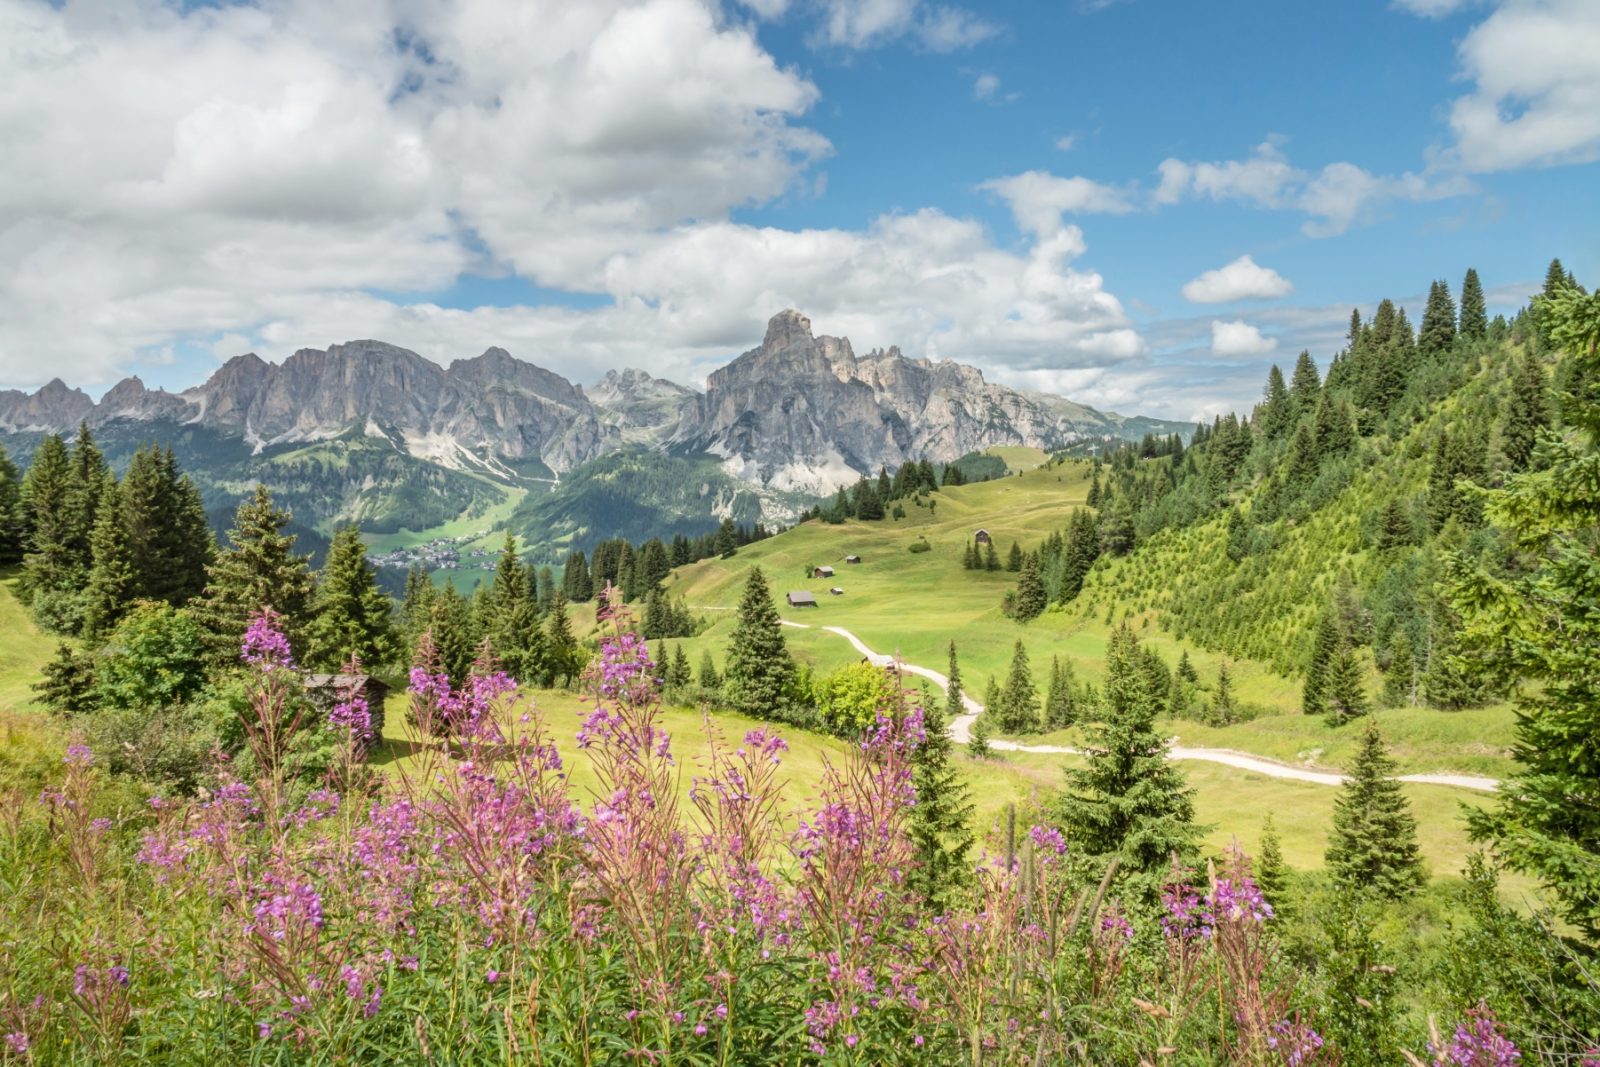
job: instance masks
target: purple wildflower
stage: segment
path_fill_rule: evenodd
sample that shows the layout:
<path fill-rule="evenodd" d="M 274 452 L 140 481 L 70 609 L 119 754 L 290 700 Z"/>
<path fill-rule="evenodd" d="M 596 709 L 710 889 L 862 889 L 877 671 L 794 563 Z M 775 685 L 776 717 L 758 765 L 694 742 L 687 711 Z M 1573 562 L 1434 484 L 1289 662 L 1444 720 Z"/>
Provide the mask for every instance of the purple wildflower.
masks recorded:
<path fill-rule="evenodd" d="M 293 658 L 289 643 L 281 629 L 282 616 L 268 607 L 259 612 L 253 617 L 244 637 L 241 647 L 241 658 L 264 673 L 293 667 Z"/>
<path fill-rule="evenodd" d="M 1312 1062 L 1317 1053 L 1324 1046 L 1324 1039 L 1308 1024 L 1297 1018 L 1283 1020 L 1276 1024 L 1272 1033 L 1267 1035 L 1267 1046 L 1279 1053 L 1287 1067 L 1301 1067 Z"/>
<path fill-rule="evenodd" d="M 1436 1063 L 1453 1067 L 1511 1067 L 1521 1061 L 1521 1055 L 1516 1045 L 1505 1035 L 1492 1010 L 1481 1001 L 1478 1006 L 1468 1012 L 1467 1018 L 1457 1025 L 1451 1044 L 1445 1048 L 1433 1047 Z"/>

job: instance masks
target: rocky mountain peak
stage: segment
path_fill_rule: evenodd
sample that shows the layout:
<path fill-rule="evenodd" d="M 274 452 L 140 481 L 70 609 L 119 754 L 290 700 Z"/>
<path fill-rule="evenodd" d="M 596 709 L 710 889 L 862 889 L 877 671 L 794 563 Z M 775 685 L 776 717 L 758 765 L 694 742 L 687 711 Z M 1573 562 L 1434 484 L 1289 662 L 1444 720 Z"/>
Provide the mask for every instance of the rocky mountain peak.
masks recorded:
<path fill-rule="evenodd" d="M 813 339 L 811 320 L 795 309 L 786 309 L 773 316 L 769 321 L 761 348 L 769 350 L 782 349 L 798 343 L 809 342 Z"/>

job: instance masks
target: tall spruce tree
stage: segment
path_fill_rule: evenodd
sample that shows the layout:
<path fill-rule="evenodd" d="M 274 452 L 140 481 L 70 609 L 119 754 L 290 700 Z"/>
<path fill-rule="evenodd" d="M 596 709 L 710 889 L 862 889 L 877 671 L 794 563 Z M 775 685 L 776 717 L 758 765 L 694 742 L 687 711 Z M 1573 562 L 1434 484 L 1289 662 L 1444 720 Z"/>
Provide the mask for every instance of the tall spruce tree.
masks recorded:
<path fill-rule="evenodd" d="M 1407 508 L 1399 498 L 1393 497 L 1388 500 L 1379 519 L 1377 531 L 1377 546 L 1380 551 L 1386 551 L 1411 545 L 1415 540 L 1415 533 Z"/>
<path fill-rule="evenodd" d="M 569 554 L 563 572 L 563 590 L 568 600 L 574 603 L 585 603 L 594 596 L 594 584 L 585 554 L 580 550 L 575 550 Z"/>
<path fill-rule="evenodd" d="M 1468 341 L 1482 340 L 1487 336 L 1488 322 L 1484 292 L 1476 269 L 1468 267 L 1462 284 L 1459 317 L 1459 334 L 1462 339 Z"/>
<path fill-rule="evenodd" d="M 1319 619 L 1302 693 L 1302 711 L 1308 715 L 1322 715 L 1328 712 L 1328 684 L 1331 667 L 1338 654 L 1342 638 L 1333 611 L 1324 611 Z"/>
<path fill-rule="evenodd" d="M 529 572 L 521 562 L 515 537 L 508 532 L 487 597 L 486 611 L 480 625 L 494 655 L 503 669 L 525 684 L 539 684 L 546 672 L 546 648 L 535 596 L 530 590 Z"/>
<path fill-rule="evenodd" d="M 391 600 L 377 585 L 375 568 L 368 561 L 367 548 L 355 526 L 344 526 L 336 532 L 316 584 L 312 602 L 312 618 L 306 630 L 306 665 L 335 672 L 354 657 L 370 672 L 394 665 L 401 650 L 393 627 Z"/>
<path fill-rule="evenodd" d="M 996 572 L 1001 571 L 1001 564 L 992 539 L 985 546 L 983 562 L 985 571 Z"/>
<path fill-rule="evenodd" d="M 1395 764 L 1386 751 L 1376 723 L 1368 721 L 1347 778 L 1334 802 L 1333 828 L 1325 859 L 1331 872 L 1340 883 L 1372 890 L 1391 899 L 1406 896 L 1418 889 L 1425 879 L 1417 838 L 1416 822 L 1399 782 L 1394 778 Z"/>
<path fill-rule="evenodd" d="M 86 422 L 80 422 L 71 453 L 71 487 L 69 495 L 70 522 L 69 545 L 71 554 L 78 568 L 86 574 L 91 562 L 90 541 L 98 513 L 98 502 L 109 468 Z"/>
<path fill-rule="evenodd" d="M 1282 372 L 1275 363 L 1270 369 L 1262 403 L 1258 410 L 1259 428 L 1266 440 L 1274 441 L 1284 435 L 1293 421 L 1294 406 Z"/>
<path fill-rule="evenodd" d="M 1439 280 L 1432 284 L 1425 308 L 1417 344 L 1423 353 L 1432 355 L 1445 351 L 1454 343 L 1456 328 L 1456 311 L 1446 282 Z"/>
<path fill-rule="evenodd" d="M 19 563 L 23 558 L 27 536 L 26 513 L 23 506 L 22 483 L 19 470 L 6 452 L 4 446 L 0 444 L 0 567 Z"/>
<path fill-rule="evenodd" d="M 1285 894 L 1291 872 L 1283 857 L 1281 840 L 1271 813 L 1267 813 L 1263 820 L 1260 844 L 1254 865 L 1255 879 L 1265 898 L 1273 907 L 1276 915 L 1282 916 L 1285 911 Z"/>
<path fill-rule="evenodd" d="M 1074 724 L 1078 716 L 1074 677 L 1070 661 L 1064 664 L 1059 657 L 1053 657 L 1050 679 L 1045 702 L 1044 717 L 1049 729 L 1060 729 Z"/>
<path fill-rule="evenodd" d="M 956 646 L 953 640 L 949 643 L 949 656 L 946 691 L 946 702 L 945 713 L 947 722 L 965 714 L 964 696 Z"/>
<path fill-rule="evenodd" d="M 23 569 L 22 588 L 38 611 L 42 598 L 70 593 L 81 585 L 83 571 L 72 551 L 74 509 L 71 461 L 60 435 L 47 434 L 36 448 L 23 483 L 23 496 L 28 513 L 29 534 Z"/>
<path fill-rule="evenodd" d="M 1013 541 L 1008 555 L 1005 569 L 1009 572 L 1016 573 L 1021 571 L 1024 560 L 1024 554 L 1018 542 Z"/>
<path fill-rule="evenodd" d="M 135 452 L 122 485 L 129 545 L 139 596 L 180 606 L 203 592 L 216 549 L 197 486 L 180 471 L 171 450 L 151 446 Z"/>
<path fill-rule="evenodd" d="M 1293 401 L 1296 415 L 1302 417 L 1315 411 L 1321 392 L 1321 379 L 1315 363 L 1308 351 L 1303 350 L 1298 357 L 1290 385 L 1290 395 Z"/>
<path fill-rule="evenodd" d="M 1020 639 L 1015 644 L 1013 656 L 1004 687 L 1000 694 L 995 723 L 1001 731 L 1012 733 L 1037 731 L 1041 725 L 1039 697 L 1033 678 L 1025 646 Z"/>
<path fill-rule="evenodd" d="M 1518 361 L 1511 379 L 1511 392 L 1502 417 L 1501 430 L 1501 450 L 1512 471 L 1524 471 L 1530 467 L 1538 435 L 1550 425 L 1551 415 L 1547 398 L 1545 373 L 1537 355 L 1525 350 Z"/>
<path fill-rule="evenodd" d="M 400 607 L 400 618 L 404 633 L 405 647 L 408 652 L 414 650 L 417 640 L 428 627 L 431 619 L 432 606 L 436 593 L 435 587 L 427 571 L 419 563 L 412 563 L 407 571 L 402 601 Z"/>
<path fill-rule="evenodd" d="M 1415 703 L 1416 691 L 1416 678 L 1415 655 L 1412 640 L 1407 630 L 1402 627 L 1397 630 L 1391 641 L 1388 667 L 1385 673 L 1383 697 L 1387 704 L 1397 707 L 1410 706 Z"/>
<path fill-rule="evenodd" d="M 568 605 L 564 592 L 558 590 L 546 615 L 546 674 L 551 685 L 566 686 L 577 680 L 586 665 L 587 659 L 574 634 L 568 614 Z"/>
<path fill-rule="evenodd" d="M 218 554 L 210 569 L 208 583 L 196 609 L 196 616 L 206 633 L 209 656 L 217 665 L 228 666 L 238 662 L 242 639 L 252 617 L 267 606 L 284 616 L 284 630 L 296 649 L 307 618 L 313 589 L 308 557 L 294 554 L 294 535 L 284 532 L 292 519 L 289 513 L 276 507 L 266 486 L 258 484 L 253 494 L 238 506 L 226 549 Z"/>
<path fill-rule="evenodd" d="M 1037 560 L 1033 554 L 1028 554 L 1021 566 L 1013 609 L 1015 617 L 1020 621 L 1030 621 L 1043 613 L 1048 604 L 1048 593 L 1039 572 Z"/>
<path fill-rule="evenodd" d="M 1193 794 L 1177 765 L 1167 759 L 1167 741 L 1156 728 L 1157 711 L 1141 671 L 1139 642 L 1125 623 L 1116 630 L 1109 641 L 1099 720 L 1086 725 L 1086 754 L 1083 767 L 1069 767 L 1065 773 L 1065 790 L 1057 808 L 1060 824 L 1081 853 L 1099 860 L 1119 855 L 1123 869 L 1153 892 L 1175 854 L 1181 860 L 1193 856 L 1201 829 L 1194 824 Z"/>
<path fill-rule="evenodd" d="M 1511 575 L 1491 577 L 1461 559 L 1451 561 L 1450 597 L 1464 624 L 1468 651 L 1490 654 L 1483 663 L 1495 672 L 1501 685 L 1520 682 L 1515 747 L 1516 771 L 1503 783 L 1494 809 L 1468 815 L 1474 837 L 1491 842 L 1506 865 L 1549 886 L 1564 918 L 1594 943 L 1600 943 L 1600 805 L 1593 801 L 1600 793 L 1600 597 L 1594 577 L 1600 564 L 1600 503 L 1593 491 L 1593 473 L 1600 460 L 1600 398 L 1575 390 L 1564 403 L 1564 417 L 1573 432 L 1551 442 L 1544 471 L 1514 476 L 1489 498 L 1488 513 L 1495 526 L 1526 553 L 1529 563 Z M 1547 331 L 1581 381 L 1600 381 L 1600 297 L 1564 282 L 1534 301 Z"/>
<path fill-rule="evenodd" d="M 910 811 L 909 834 L 914 847 L 917 863 L 908 876 L 908 882 L 938 912 L 953 904 L 970 870 L 966 859 L 974 841 L 969 821 L 974 810 L 967 782 L 951 760 L 952 743 L 943 711 L 932 701 L 923 702 L 924 741 L 913 750 L 911 761 L 915 802 Z"/>
<path fill-rule="evenodd" d="M 98 497 L 96 518 L 90 541 L 91 565 L 85 591 L 83 636 L 92 643 L 106 636 L 126 612 L 135 594 L 135 581 L 128 541 L 121 489 L 113 475 L 108 470 L 103 476 L 103 485 Z"/>
<path fill-rule="evenodd" d="M 1215 725 L 1230 725 L 1234 720 L 1237 713 L 1232 687 L 1232 680 L 1226 660 L 1219 664 L 1217 681 L 1212 700 L 1212 720 Z"/>
<path fill-rule="evenodd" d="M 763 572 L 756 566 L 749 575 L 737 611 L 737 621 L 730 637 L 724 675 L 724 695 L 732 708 L 757 717 L 767 718 L 780 717 L 787 713 L 794 685 L 796 669 L 781 631 L 779 617 Z"/>
<path fill-rule="evenodd" d="M 427 632 L 431 635 L 440 664 L 453 683 L 460 685 L 468 678 L 473 661 L 477 654 L 479 641 L 473 622 L 469 602 L 456 588 L 452 580 L 448 580 L 433 599 L 430 623 Z"/>
<path fill-rule="evenodd" d="M 1346 640 L 1341 642 L 1327 667 L 1324 686 L 1327 714 L 1336 721 L 1343 722 L 1366 715 L 1370 710 L 1370 703 L 1365 693 L 1360 660 L 1350 642 Z"/>

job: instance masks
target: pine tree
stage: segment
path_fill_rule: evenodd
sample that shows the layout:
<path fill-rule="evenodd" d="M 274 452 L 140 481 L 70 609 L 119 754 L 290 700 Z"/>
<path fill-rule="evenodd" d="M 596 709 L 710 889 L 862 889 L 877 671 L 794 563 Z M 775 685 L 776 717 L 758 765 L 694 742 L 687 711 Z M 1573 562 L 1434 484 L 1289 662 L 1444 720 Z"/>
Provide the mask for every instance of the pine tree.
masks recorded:
<path fill-rule="evenodd" d="M 44 664 L 41 670 L 41 680 L 30 687 L 39 695 L 40 703 L 59 714 L 76 715 L 95 710 L 99 703 L 94 667 L 94 658 L 90 653 L 78 653 L 68 644 L 60 643 L 55 656 Z"/>
<path fill-rule="evenodd" d="M 1328 683 L 1331 666 L 1338 653 L 1342 638 L 1332 612 L 1324 612 L 1319 620 L 1302 695 L 1302 711 L 1308 715 L 1326 714 L 1328 710 Z"/>
<path fill-rule="evenodd" d="M 1297 417 L 1302 417 L 1315 411 L 1321 392 L 1321 380 L 1316 365 L 1309 352 L 1303 350 L 1298 357 L 1289 388 Z"/>
<path fill-rule="evenodd" d="M 486 614 L 480 623 L 480 628 L 499 664 L 505 671 L 526 684 L 536 684 L 547 675 L 546 646 L 535 599 L 530 593 L 527 568 L 521 562 L 515 537 L 508 531 L 487 596 Z"/>
<path fill-rule="evenodd" d="M 962 679 L 957 656 L 956 643 L 952 640 L 949 645 L 949 658 L 946 691 L 946 703 L 945 712 L 947 721 L 952 721 L 965 713 L 965 703 L 963 697 Z"/>
<path fill-rule="evenodd" d="M 737 621 L 729 640 L 724 677 L 725 696 L 730 707 L 756 717 L 768 718 L 779 717 L 787 713 L 794 684 L 796 669 L 781 632 L 779 617 L 761 568 L 755 567 L 748 576 L 737 612 Z"/>
<path fill-rule="evenodd" d="M 973 842 L 970 820 L 973 810 L 969 787 L 951 760 L 952 744 L 943 712 L 933 701 L 923 702 L 924 741 L 914 749 L 911 758 L 915 801 L 910 812 L 909 835 L 915 849 L 917 863 L 908 874 L 908 883 L 940 913 L 950 906 L 967 876 L 967 857 Z"/>
<path fill-rule="evenodd" d="M 296 645 L 308 613 L 313 588 L 307 557 L 294 554 L 294 535 L 284 532 L 292 516 L 276 508 L 266 487 L 258 484 L 252 496 L 240 504 L 228 536 L 228 547 L 217 556 L 210 569 L 208 583 L 195 612 L 206 633 L 212 662 L 228 667 L 238 662 L 242 638 L 253 616 L 267 606 L 283 615 L 286 634 Z"/>
<path fill-rule="evenodd" d="M 1430 355 L 1445 351 L 1454 343 L 1456 328 L 1456 311 L 1446 283 L 1441 280 L 1432 284 L 1426 306 L 1418 339 L 1418 346 L 1422 352 Z"/>
<path fill-rule="evenodd" d="M 1096 472 L 1092 477 L 1090 485 L 1086 495 L 1085 506 L 1089 508 L 1098 508 L 1100 503 L 1102 492 L 1098 472 Z"/>
<path fill-rule="evenodd" d="M 130 554 L 140 597 L 180 606 L 203 592 L 216 549 L 198 489 L 179 469 L 171 450 L 152 446 L 135 452 L 122 485 Z"/>
<path fill-rule="evenodd" d="M 23 569 L 23 588 L 36 609 L 41 596 L 66 592 L 80 587 L 83 572 L 78 566 L 71 548 L 74 514 L 72 475 L 69 455 L 59 435 L 47 434 L 36 448 L 23 483 L 23 497 L 30 527 Z"/>
<path fill-rule="evenodd" d="M 1262 403 L 1258 415 L 1259 427 L 1264 437 L 1269 441 L 1277 440 L 1287 431 L 1293 420 L 1294 406 L 1281 369 L 1275 363 L 1270 369 Z"/>
<path fill-rule="evenodd" d="M 1459 623 L 1446 606 L 1440 604 L 1431 617 L 1425 659 L 1422 666 L 1418 687 L 1425 702 L 1435 708 L 1454 710 L 1481 705 L 1485 702 L 1488 692 L 1485 683 L 1489 674 L 1479 664 L 1465 661 L 1461 657 L 1462 649 L 1458 639 Z"/>
<path fill-rule="evenodd" d="M 80 422 L 71 455 L 71 488 L 69 494 L 69 551 L 79 570 L 86 573 L 90 565 L 91 553 L 90 541 L 98 513 L 98 502 L 109 468 L 86 422 Z"/>
<path fill-rule="evenodd" d="M 1414 649 L 1408 631 L 1402 628 L 1397 630 L 1391 642 L 1389 667 L 1385 674 L 1384 695 L 1385 702 L 1391 706 L 1399 707 L 1414 705 L 1416 685 Z"/>
<path fill-rule="evenodd" d="M 721 688 L 722 680 L 716 668 L 711 652 L 708 648 L 703 652 L 698 674 L 698 685 L 704 694 L 718 694 Z"/>
<path fill-rule="evenodd" d="M 1015 573 L 1020 572 L 1023 566 L 1024 554 L 1018 542 L 1013 541 L 1008 556 L 1005 568 L 1008 572 Z"/>
<path fill-rule="evenodd" d="M 414 648 L 417 638 L 428 628 L 435 592 L 435 588 L 426 570 L 418 562 L 408 566 L 400 614 L 406 638 L 406 649 Z"/>
<path fill-rule="evenodd" d="M 972 724 L 968 742 L 968 755 L 975 759 L 987 759 L 993 754 L 989 742 L 990 732 L 989 721 L 990 717 L 986 711 L 976 716 Z"/>
<path fill-rule="evenodd" d="M 1416 822 L 1399 782 L 1394 779 L 1395 765 L 1386 752 L 1376 722 L 1369 722 L 1361 737 L 1360 745 L 1347 779 L 1334 803 L 1333 828 L 1326 859 L 1330 872 L 1342 883 L 1373 890 L 1385 897 L 1398 898 L 1411 894 L 1423 884 L 1424 876 L 1416 832 Z"/>
<path fill-rule="evenodd" d="M 1039 697 L 1033 680 L 1026 650 L 1020 638 L 1016 643 L 1012 661 L 996 712 L 996 724 L 1002 731 L 1012 733 L 1037 731 L 1040 724 Z"/>
<path fill-rule="evenodd" d="M 1198 683 L 1198 674 L 1192 663 L 1186 649 L 1181 652 L 1179 661 L 1176 670 L 1177 677 L 1181 680 L 1190 683 Z"/>
<path fill-rule="evenodd" d="M 1501 449 L 1511 470 L 1522 471 L 1529 469 L 1539 433 L 1550 426 L 1550 415 L 1544 371 L 1537 356 L 1525 350 L 1517 364 L 1511 380 L 1511 391 L 1501 423 Z"/>
<path fill-rule="evenodd" d="M 1318 461 L 1345 454 L 1354 449 L 1357 442 L 1357 437 L 1347 402 L 1335 394 L 1325 393 L 1318 402 L 1313 421 L 1313 433 Z"/>
<path fill-rule="evenodd" d="M 1022 564 L 1013 609 L 1015 617 L 1020 621 L 1026 622 L 1038 617 L 1048 605 L 1048 594 L 1039 572 L 1035 557 L 1030 554 Z"/>
<path fill-rule="evenodd" d="M 378 588 L 375 570 L 368 561 L 367 548 L 355 526 L 344 526 L 335 533 L 313 595 L 311 621 L 306 630 L 306 666 L 335 672 L 355 657 L 369 672 L 385 668 L 397 661 L 400 649 L 391 618 L 392 606 L 389 597 Z"/>
<path fill-rule="evenodd" d="M 568 605 L 564 592 L 558 589 L 546 614 L 545 676 L 552 686 L 568 686 L 580 676 L 586 664 L 586 658 L 574 635 L 568 615 Z"/>
<path fill-rule="evenodd" d="M 581 550 L 575 550 L 569 554 L 564 568 L 562 588 L 568 600 L 574 603 L 585 603 L 594 596 L 594 585 L 585 555 Z"/>
<path fill-rule="evenodd" d="M 1285 912 L 1285 894 L 1291 872 L 1282 855 L 1281 840 L 1270 812 L 1264 817 L 1260 844 L 1254 865 L 1255 879 L 1264 896 L 1280 918 Z"/>
<path fill-rule="evenodd" d="M 721 559 L 731 559 L 737 552 L 737 539 L 734 524 L 732 518 L 725 518 L 720 525 L 714 541 L 714 550 Z"/>
<path fill-rule="evenodd" d="M 1377 539 L 1377 546 L 1380 551 L 1386 551 L 1411 545 L 1415 540 L 1415 532 L 1405 505 L 1397 498 L 1391 498 L 1386 504 L 1378 522 Z"/>
<path fill-rule="evenodd" d="M 129 607 L 135 591 L 135 582 L 130 553 L 121 490 L 114 476 L 108 471 L 103 476 L 104 484 L 98 496 L 98 508 L 90 544 L 92 561 L 85 592 L 83 636 L 91 642 L 96 642 L 110 632 Z"/>
<path fill-rule="evenodd" d="M 885 466 L 881 465 L 877 480 L 877 490 L 880 501 L 886 502 L 894 497 L 893 484 Z"/>
<path fill-rule="evenodd" d="M 999 560 L 997 552 L 991 539 L 985 546 L 984 563 L 984 569 L 991 572 L 997 572 L 1001 570 L 1001 564 Z"/>
<path fill-rule="evenodd" d="M 0 567 L 18 563 L 22 560 L 27 541 L 26 514 L 23 505 L 21 475 L 4 448 L 0 444 Z"/>
<path fill-rule="evenodd" d="M 1227 662 L 1223 660 L 1218 669 L 1218 677 L 1212 703 L 1212 720 L 1215 725 L 1229 725 L 1234 721 L 1236 710 L 1232 689 L 1232 684 Z"/>
<path fill-rule="evenodd" d="M 1325 700 L 1328 715 L 1336 721 L 1343 722 L 1366 715 L 1370 710 L 1370 704 L 1365 693 L 1360 660 L 1348 641 L 1342 641 L 1327 667 L 1324 684 Z"/>
<path fill-rule="evenodd" d="M 1124 871 L 1141 878 L 1151 889 L 1177 855 L 1180 861 L 1193 855 L 1201 828 L 1194 826 L 1193 793 L 1175 764 L 1167 760 L 1167 742 L 1156 729 L 1156 709 L 1141 673 L 1139 641 L 1125 623 L 1114 632 L 1108 646 L 1099 722 L 1087 724 L 1084 766 L 1065 770 L 1066 787 L 1058 808 L 1060 823 L 1081 854 L 1100 860 L 1118 854 Z"/>
<path fill-rule="evenodd" d="M 1459 334 L 1463 340 L 1471 341 L 1484 339 L 1487 335 L 1488 323 L 1484 293 L 1476 269 L 1468 267 L 1462 285 L 1459 318 Z"/>
<path fill-rule="evenodd" d="M 1066 549 L 1060 591 L 1058 597 L 1060 603 L 1070 603 L 1081 591 L 1086 577 L 1101 552 L 1098 524 L 1095 513 L 1087 509 L 1075 509 L 1069 524 Z"/>
<path fill-rule="evenodd" d="M 1044 718 L 1049 729 L 1060 729 L 1073 725 L 1078 717 L 1073 672 L 1070 662 L 1063 664 L 1059 657 L 1053 657 L 1050 679 L 1045 703 Z"/>
<path fill-rule="evenodd" d="M 453 683 L 460 685 L 469 677 L 472 663 L 478 651 L 478 638 L 473 625 L 469 602 L 454 586 L 453 580 L 448 580 L 433 599 L 430 623 L 427 631 L 431 636 L 440 664 Z"/>

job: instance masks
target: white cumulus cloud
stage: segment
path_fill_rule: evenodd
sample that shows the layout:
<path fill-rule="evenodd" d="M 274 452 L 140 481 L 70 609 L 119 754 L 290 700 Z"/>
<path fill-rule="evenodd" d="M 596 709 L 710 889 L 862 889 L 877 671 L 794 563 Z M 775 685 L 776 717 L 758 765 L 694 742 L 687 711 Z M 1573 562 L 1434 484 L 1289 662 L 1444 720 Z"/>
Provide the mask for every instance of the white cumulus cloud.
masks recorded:
<path fill-rule="evenodd" d="M 1241 321 L 1212 321 L 1211 326 L 1211 352 L 1220 356 L 1236 356 L 1259 355 L 1275 350 L 1277 339 L 1263 336 L 1257 326 Z"/>
<path fill-rule="evenodd" d="M 1259 266 L 1248 253 L 1219 268 L 1206 271 L 1182 287 L 1182 295 L 1191 302 L 1204 304 L 1225 303 L 1248 299 L 1276 299 L 1289 295 L 1295 289 L 1291 283 L 1274 269 Z"/>
<path fill-rule="evenodd" d="M 995 194 L 1008 204 L 1019 226 L 1034 234 L 1050 234 L 1062 228 L 1063 214 L 1121 214 L 1136 210 L 1136 204 L 1126 191 L 1082 177 L 1059 177 L 1043 171 L 1035 170 L 983 182 L 980 188 Z"/>

